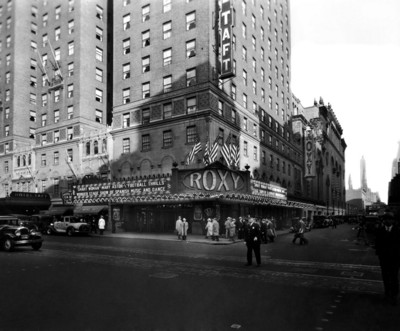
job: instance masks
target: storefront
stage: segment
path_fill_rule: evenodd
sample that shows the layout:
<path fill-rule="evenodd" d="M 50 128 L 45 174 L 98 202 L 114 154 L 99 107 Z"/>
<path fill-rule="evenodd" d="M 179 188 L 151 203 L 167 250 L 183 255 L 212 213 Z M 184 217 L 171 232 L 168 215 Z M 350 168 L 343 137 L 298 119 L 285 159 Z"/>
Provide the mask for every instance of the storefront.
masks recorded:
<path fill-rule="evenodd" d="M 184 169 L 172 168 L 172 175 L 157 175 L 124 179 L 124 180 L 75 185 L 71 197 L 71 203 L 82 208 L 86 206 L 104 206 L 110 203 L 112 222 L 116 227 L 126 231 L 143 232 L 173 232 L 177 216 L 185 217 L 190 224 L 191 233 L 203 234 L 206 219 L 216 217 L 222 224 L 228 216 L 236 218 L 240 216 L 246 217 L 250 215 L 256 217 L 275 217 L 278 227 L 287 227 L 292 217 L 302 216 L 302 208 L 307 205 L 298 202 L 288 201 L 286 189 L 276 184 L 259 181 L 250 178 L 250 172 L 229 169 L 218 161 L 206 167 L 199 169 Z"/>

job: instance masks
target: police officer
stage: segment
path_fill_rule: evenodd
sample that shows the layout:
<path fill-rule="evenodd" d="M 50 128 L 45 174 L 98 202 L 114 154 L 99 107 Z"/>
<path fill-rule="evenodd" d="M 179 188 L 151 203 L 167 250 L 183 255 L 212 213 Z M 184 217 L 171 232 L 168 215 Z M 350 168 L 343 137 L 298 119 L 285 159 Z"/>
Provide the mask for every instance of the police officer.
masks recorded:
<path fill-rule="evenodd" d="M 257 267 L 260 266 L 261 262 L 260 249 L 261 239 L 261 235 L 260 224 L 256 223 L 254 218 L 250 218 L 248 223 L 245 229 L 245 241 L 247 248 L 247 262 L 246 266 L 248 266 L 252 265 L 252 254 L 253 250 L 256 258 L 257 266 Z"/>

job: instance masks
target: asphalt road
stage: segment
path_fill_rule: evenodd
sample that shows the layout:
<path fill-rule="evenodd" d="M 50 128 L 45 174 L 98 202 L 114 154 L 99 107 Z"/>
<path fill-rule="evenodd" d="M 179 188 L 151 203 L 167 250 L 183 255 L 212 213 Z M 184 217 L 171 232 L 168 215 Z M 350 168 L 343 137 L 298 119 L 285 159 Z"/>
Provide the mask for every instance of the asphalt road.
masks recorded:
<path fill-rule="evenodd" d="M 262 264 L 260 268 L 244 266 L 246 249 L 243 243 L 221 246 L 173 241 L 115 238 L 95 236 L 82 237 L 47 236 L 40 252 L 23 247 L 12 253 L 0 252 L 0 330 L 210 330 L 378 330 L 400 330 L 400 307 L 385 306 L 382 301 L 382 284 L 377 259 L 372 248 L 356 241 L 356 232 L 345 223 L 336 229 L 318 229 L 307 233 L 309 245 L 292 245 L 290 234 L 279 235 L 275 243 L 262 245 Z"/>

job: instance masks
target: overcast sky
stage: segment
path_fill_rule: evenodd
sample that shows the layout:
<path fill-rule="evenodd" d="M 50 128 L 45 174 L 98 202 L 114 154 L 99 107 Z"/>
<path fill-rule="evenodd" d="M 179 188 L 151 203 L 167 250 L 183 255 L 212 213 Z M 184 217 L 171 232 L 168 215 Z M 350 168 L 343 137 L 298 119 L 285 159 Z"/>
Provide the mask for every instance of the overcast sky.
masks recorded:
<path fill-rule="evenodd" d="M 396 157 L 400 137 L 400 0 L 291 0 L 291 22 L 292 52 L 291 57 L 292 91 L 300 99 L 303 106 L 309 106 L 321 96 L 326 104 L 330 103 L 343 129 L 343 137 L 347 143 L 346 156 L 346 187 L 348 187 L 348 178 L 351 174 L 354 189 L 360 187 L 360 161 L 363 155 L 366 161 L 367 181 L 372 191 L 379 192 L 382 202 L 387 202 L 388 184 L 391 179 L 392 160 Z"/>

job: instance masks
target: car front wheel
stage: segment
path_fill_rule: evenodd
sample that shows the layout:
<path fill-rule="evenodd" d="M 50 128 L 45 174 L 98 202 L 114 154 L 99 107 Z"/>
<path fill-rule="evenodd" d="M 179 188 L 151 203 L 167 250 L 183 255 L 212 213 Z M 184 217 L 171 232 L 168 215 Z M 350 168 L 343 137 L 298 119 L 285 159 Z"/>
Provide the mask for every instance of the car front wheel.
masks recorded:
<path fill-rule="evenodd" d="M 8 252 L 13 250 L 15 245 L 13 240 L 9 238 L 7 238 L 2 242 L 2 246 L 4 250 Z"/>
<path fill-rule="evenodd" d="M 72 236 L 74 233 L 74 229 L 73 228 L 69 228 L 68 230 L 67 228 L 67 236 Z"/>
<path fill-rule="evenodd" d="M 33 251 L 34 250 L 39 250 L 41 248 L 42 244 L 43 243 L 35 243 L 37 244 L 32 244 Z"/>

